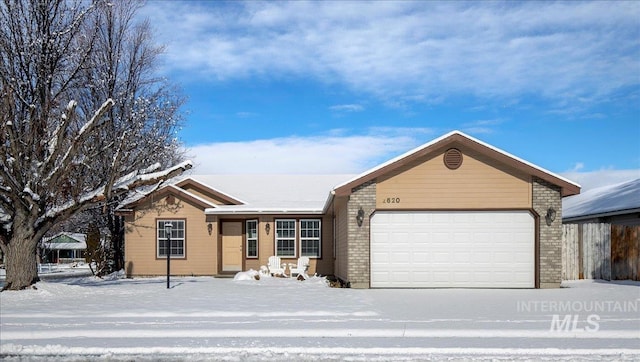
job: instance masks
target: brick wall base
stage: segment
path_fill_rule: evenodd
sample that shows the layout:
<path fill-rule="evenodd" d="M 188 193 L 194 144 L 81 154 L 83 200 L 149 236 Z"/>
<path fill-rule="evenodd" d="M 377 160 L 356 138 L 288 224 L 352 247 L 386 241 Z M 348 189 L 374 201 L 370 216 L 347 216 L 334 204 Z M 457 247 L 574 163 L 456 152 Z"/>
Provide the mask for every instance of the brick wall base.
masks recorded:
<path fill-rule="evenodd" d="M 350 284 L 351 288 L 370 288 L 370 217 L 375 210 L 376 202 L 376 185 L 374 181 L 369 181 L 355 188 L 350 196 L 348 203 L 348 264 L 347 277 Z M 360 208 L 364 213 L 361 226 L 358 224 L 357 217 Z"/>
<path fill-rule="evenodd" d="M 539 284 L 540 288 L 559 288 L 561 280 L 562 256 L 562 210 L 561 191 L 559 187 L 537 178 L 533 178 L 533 209 L 539 216 L 538 228 L 539 242 L 539 260 L 537 261 L 539 266 Z M 555 211 L 555 219 L 551 220 L 547 218 L 548 209 L 552 207 Z"/>

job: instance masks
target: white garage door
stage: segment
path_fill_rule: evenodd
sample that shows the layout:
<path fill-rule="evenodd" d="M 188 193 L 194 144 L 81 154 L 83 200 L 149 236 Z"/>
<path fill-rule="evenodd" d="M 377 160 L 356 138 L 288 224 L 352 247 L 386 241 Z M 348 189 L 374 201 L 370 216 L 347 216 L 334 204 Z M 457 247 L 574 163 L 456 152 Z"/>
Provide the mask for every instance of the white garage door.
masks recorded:
<path fill-rule="evenodd" d="M 528 211 L 454 212 L 378 212 L 371 219 L 371 287 L 466 287 L 533 288 L 535 284 L 535 243 L 534 218 Z"/>

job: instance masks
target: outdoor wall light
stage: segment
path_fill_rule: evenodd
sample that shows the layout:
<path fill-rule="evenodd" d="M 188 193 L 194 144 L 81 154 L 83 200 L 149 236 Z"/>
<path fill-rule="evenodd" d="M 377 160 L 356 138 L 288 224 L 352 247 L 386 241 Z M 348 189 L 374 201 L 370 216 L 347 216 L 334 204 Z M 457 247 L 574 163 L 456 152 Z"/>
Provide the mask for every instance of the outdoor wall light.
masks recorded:
<path fill-rule="evenodd" d="M 364 218 L 364 211 L 361 206 L 357 212 L 356 219 L 357 223 L 359 227 L 362 226 Z"/>
<path fill-rule="evenodd" d="M 209 236 L 210 234 L 211 236 L 212 232 L 213 227 L 212 223 L 208 223 L 207 228 Z"/>
<path fill-rule="evenodd" d="M 270 224 L 268 223 L 266 223 L 265 228 L 266 234 L 269 235 L 270 229 Z"/>
<path fill-rule="evenodd" d="M 550 225 L 554 220 L 555 222 L 556 215 L 556 211 L 553 207 L 549 207 L 545 216 L 545 218 L 547 225 Z"/>

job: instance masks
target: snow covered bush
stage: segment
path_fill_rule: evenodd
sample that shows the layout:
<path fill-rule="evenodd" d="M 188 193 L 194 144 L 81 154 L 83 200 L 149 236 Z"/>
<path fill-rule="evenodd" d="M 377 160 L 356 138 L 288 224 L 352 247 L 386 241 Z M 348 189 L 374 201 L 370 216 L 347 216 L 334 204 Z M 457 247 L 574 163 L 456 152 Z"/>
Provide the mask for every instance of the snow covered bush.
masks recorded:
<path fill-rule="evenodd" d="M 234 276 L 234 280 L 239 281 L 256 280 L 260 280 L 260 274 L 259 272 L 252 269 L 243 272 L 239 272 Z"/>

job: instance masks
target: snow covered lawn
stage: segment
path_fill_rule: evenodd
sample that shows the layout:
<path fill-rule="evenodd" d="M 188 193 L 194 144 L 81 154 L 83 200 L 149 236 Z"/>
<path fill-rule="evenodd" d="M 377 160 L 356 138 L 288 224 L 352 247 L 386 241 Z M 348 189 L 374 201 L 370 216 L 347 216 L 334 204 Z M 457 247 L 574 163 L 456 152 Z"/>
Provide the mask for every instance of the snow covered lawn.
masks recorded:
<path fill-rule="evenodd" d="M 166 289 L 166 278 L 117 279 L 100 280 L 92 277 L 77 277 L 39 282 L 36 290 L 0 293 L 0 358 L 27 360 L 196 360 L 370 360 L 491 359 L 495 358 L 565 360 L 576 359 L 599 360 L 604 358 L 619 360 L 640 360 L 640 284 L 583 281 L 566 283 L 567 288 L 548 290 L 431 289 L 421 290 L 363 290 L 330 288 L 322 277 L 304 281 L 276 278 L 242 281 L 202 277 L 172 278 L 172 289 Z"/>

